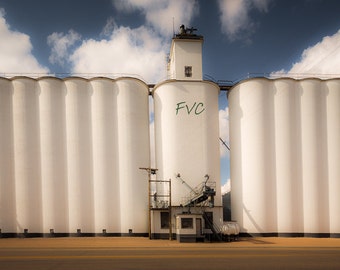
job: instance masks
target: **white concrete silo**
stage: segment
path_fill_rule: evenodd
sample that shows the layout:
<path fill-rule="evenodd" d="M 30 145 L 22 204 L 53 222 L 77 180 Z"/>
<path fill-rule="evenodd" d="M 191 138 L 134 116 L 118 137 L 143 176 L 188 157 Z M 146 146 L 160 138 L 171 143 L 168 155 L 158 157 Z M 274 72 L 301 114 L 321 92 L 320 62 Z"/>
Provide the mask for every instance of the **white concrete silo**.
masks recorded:
<path fill-rule="evenodd" d="M 134 78 L 118 78 L 115 83 L 118 91 L 117 102 L 117 116 L 118 146 L 119 172 L 119 190 L 112 194 L 112 197 L 119 193 L 120 199 L 120 219 L 121 225 L 120 229 L 122 234 L 145 234 L 148 230 L 148 177 L 145 171 L 140 170 L 141 167 L 146 168 L 150 166 L 150 150 L 149 127 L 149 87 L 143 82 Z"/>
<path fill-rule="evenodd" d="M 64 233 L 68 232 L 68 190 L 67 186 L 68 182 L 67 173 L 67 159 L 66 136 L 66 115 L 65 106 L 66 90 L 64 82 L 60 79 L 52 77 L 43 77 L 37 80 L 40 87 L 39 108 L 40 124 L 41 160 L 42 194 L 43 228 L 43 233 L 50 233 L 51 228 L 56 233 Z"/>
<path fill-rule="evenodd" d="M 39 97 L 40 91 L 37 81 L 33 79 L 25 77 L 15 77 L 12 82 L 13 84 L 13 124 L 14 146 L 15 170 L 16 209 L 17 232 L 22 234 L 26 228 L 29 233 L 41 233 L 43 224 L 42 217 L 41 168 L 39 110 Z"/>
<path fill-rule="evenodd" d="M 228 96 L 230 109 L 231 176 L 232 186 L 232 218 L 239 222 L 243 231 L 253 234 L 263 233 L 267 234 L 274 233 L 280 235 L 319 236 L 338 235 L 340 230 L 338 214 L 339 210 L 339 199 L 337 195 L 339 190 L 339 169 L 337 164 L 339 159 L 340 142 L 340 85 L 338 79 L 324 81 L 313 78 L 298 80 L 284 78 L 273 80 L 255 78 L 240 83 L 232 88 Z M 263 223 L 263 227 L 253 225 Z M 274 183 L 274 188 L 267 189 Z M 277 228 L 270 226 L 277 223 Z M 263 209 L 260 212 L 253 209 Z M 259 147 L 261 141 L 265 142 Z M 263 200 L 268 202 L 263 205 Z"/>
<path fill-rule="evenodd" d="M 1 122 L 0 131 L 0 196 L 0 226 L 2 233 L 16 232 L 16 197 L 15 193 L 14 154 L 13 129 L 13 91 L 12 82 L 9 80 L 4 78 L 0 78 L 0 124 Z"/>
<path fill-rule="evenodd" d="M 302 170 L 303 202 L 304 233 L 308 234 L 329 233 L 329 206 L 328 195 L 327 140 L 327 130 L 326 97 L 327 92 L 324 87 L 325 83 L 317 79 L 305 79 L 297 82 L 301 92 L 301 140 Z"/>
<path fill-rule="evenodd" d="M 331 236 L 340 234 L 340 198 L 339 194 L 340 188 L 340 168 L 339 164 L 340 156 L 340 79 L 335 79 L 333 80 L 329 80 L 325 82 L 326 86 L 325 92 L 326 90 L 327 128 L 327 133 L 328 171 L 328 175 L 329 183 L 328 181 L 329 197 L 328 196 L 329 203 L 329 210 L 330 232 Z"/>
<path fill-rule="evenodd" d="M 244 232 L 255 232 L 259 233 L 270 232 L 275 232 L 277 229 L 276 214 L 276 186 L 275 173 L 274 130 L 275 126 L 274 117 L 274 97 L 273 84 L 265 79 L 253 79 L 241 83 L 235 86 L 229 94 L 230 129 L 231 167 L 231 183 L 232 193 L 231 197 L 232 213 L 232 219 L 237 220 Z"/>
<path fill-rule="evenodd" d="M 276 179 L 277 207 L 277 216 L 278 232 L 292 235 L 297 232 L 302 232 L 304 227 L 303 216 L 303 202 L 301 198 L 303 197 L 302 172 L 301 139 L 301 92 L 298 87 L 295 80 L 287 78 L 273 81 L 275 94 L 274 101 L 275 115 L 274 113 L 275 123 L 275 146 Z"/>
<path fill-rule="evenodd" d="M 69 232 L 76 233 L 78 229 L 83 233 L 90 233 L 94 232 L 94 209 L 93 186 L 92 133 L 91 99 L 92 93 L 92 89 L 86 79 L 72 77 L 64 79 L 67 90 L 66 101 L 66 121 L 67 143 L 68 188 L 69 222 Z"/>
<path fill-rule="evenodd" d="M 159 170 L 157 174 L 160 179 L 171 180 L 172 205 L 178 206 L 182 203 L 184 198 L 191 192 L 190 188 L 194 188 L 205 180 L 204 175 L 209 174 L 210 180 L 216 182 L 216 187 L 220 186 L 219 138 L 218 109 L 218 102 L 219 88 L 216 84 L 204 81 L 178 81 L 170 80 L 159 85 L 153 90 L 155 115 L 156 166 Z M 221 207 L 221 193 L 219 188 L 216 188 L 215 205 Z M 181 177 L 186 183 L 185 185 L 180 180 L 176 178 L 176 173 L 180 173 Z"/>
<path fill-rule="evenodd" d="M 102 233 L 103 229 L 108 233 L 116 233 L 120 232 L 120 204 L 119 181 L 119 163 L 118 120 L 118 88 L 114 80 L 106 78 L 92 78 L 90 82 L 92 89 L 92 129 L 93 151 L 93 173 L 94 211 L 95 233 Z"/>

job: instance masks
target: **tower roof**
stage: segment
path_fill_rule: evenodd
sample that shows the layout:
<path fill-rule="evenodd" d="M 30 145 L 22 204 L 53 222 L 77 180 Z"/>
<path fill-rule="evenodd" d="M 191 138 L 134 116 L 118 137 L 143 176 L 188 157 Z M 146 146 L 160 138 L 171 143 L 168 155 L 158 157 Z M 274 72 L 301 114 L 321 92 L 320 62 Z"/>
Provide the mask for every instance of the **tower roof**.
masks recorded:
<path fill-rule="evenodd" d="M 203 36 L 201 35 L 197 35 L 193 33 L 196 31 L 197 31 L 197 29 L 192 27 L 191 28 L 187 28 L 182 24 L 180 27 L 179 33 L 174 35 L 174 39 L 194 39 L 203 40 Z"/>

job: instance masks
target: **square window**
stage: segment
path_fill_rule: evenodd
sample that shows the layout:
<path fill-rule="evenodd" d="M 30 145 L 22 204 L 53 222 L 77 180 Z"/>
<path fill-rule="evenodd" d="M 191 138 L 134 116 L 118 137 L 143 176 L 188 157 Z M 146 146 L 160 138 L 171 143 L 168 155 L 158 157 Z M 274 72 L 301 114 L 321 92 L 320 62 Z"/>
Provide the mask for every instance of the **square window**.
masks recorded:
<path fill-rule="evenodd" d="M 192 66 L 185 66 L 185 77 L 192 77 Z"/>
<path fill-rule="evenodd" d="M 188 229 L 193 228 L 193 218 L 181 218 L 181 228 L 184 229 Z"/>

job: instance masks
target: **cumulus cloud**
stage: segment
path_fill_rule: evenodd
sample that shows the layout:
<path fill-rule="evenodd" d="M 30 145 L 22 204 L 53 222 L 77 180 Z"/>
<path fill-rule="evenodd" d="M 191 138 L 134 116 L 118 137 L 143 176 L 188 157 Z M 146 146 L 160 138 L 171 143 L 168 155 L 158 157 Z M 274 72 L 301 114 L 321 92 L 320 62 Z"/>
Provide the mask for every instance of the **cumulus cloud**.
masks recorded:
<path fill-rule="evenodd" d="M 224 110 L 220 110 L 219 113 L 219 126 L 220 138 L 227 143 L 229 143 L 229 109 L 227 106 Z M 224 145 L 220 144 L 220 153 L 221 157 L 222 157 L 226 156 L 229 152 L 227 148 Z"/>
<path fill-rule="evenodd" d="M 69 58 L 73 67 L 72 70 L 75 73 L 111 73 L 119 75 L 128 75 L 140 77 L 147 82 L 155 82 L 166 78 L 166 66 L 165 53 L 168 48 L 164 45 L 164 41 L 151 30 L 143 26 L 135 29 L 124 27 L 115 28 L 109 39 L 103 39 L 98 41 L 93 39 L 85 40 L 73 53 Z"/>
<path fill-rule="evenodd" d="M 28 74 L 33 77 L 48 73 L 48 69 L 39 64 L 37 60 L 32 53 L 32 45 L 29 36 L 23 33 L 16 31 L 11 30 L 5 19 L 5 10 L 0 8 L 0 71 L 1 75 L 6 76 L 10 76 L 23 73 Z"/>
<path fill-rule="evenodd" d="M 228 179 L 226 183 L 222 186 L 221 187 L 221 194 L 224 195 L 230 192 L 231 190 L 231 186 L 230 179 Z"/>
<path fill-rule="evenodd" d="M 102 39 L 89 39 L 81 40 L 80 34 L 70 30 L 67 34 L 61 33 L 53 33 L 48 38 L 48 43 L 51 48 L 50 62 L 61 66 L 68 64 L 71 73 L 86 74 L 90 76 L 94 74 L 114 77 L 127 75 L 138 77 L 148 83 L 156 83 L 167 78 L 166 63 L 166 56 L 169 50 L 171 40 L 169 36 L 172 31 L 172 18 L 181 22 L 189 24 L 195 14 L 197 14 L 198 6 L 197 1 L 193 0 L 186 1 L 170 0 L 162 0 L 158 1 L 144 0 L 140 1 L 130 0 L 116 0 L 111 3 L 121 12 L 138 12 L 145 16 L 145 22 L 142 26 L 134 28 L 118 26 L 113 18 L 108 18 L 107 22 L 102 31 L 99 35 Z"/>
<path fill-rule="evenodd" d="M 228 36 L 229 40 L 233 41 L 243 39 L 248 39 L 250 35 L 255 31 L 256 25 L 249 15 L 250 11 L 254 9 L 258 11 L 263 13 L 268 12 L 269 4 L 271 0 L 218 0 L 218 3 L 220 11 L 220 20 L 222 28 L 222 32 Z"/>
<path fill-rule="evenodd" d="M 68 52 L 69 48 L 75 44 L 76 42 L 80 40 L 81 36 L 80 34 L 71 29 L 72 30 L 69 30 L 67 34 L 54 32 L 54 33 L 48 36 L 47 41 L 48 44 L 51 48 L 51 54 L 49 58 L 49 61 L 53 64 L 58 64 L 62 66 L 64 65 L 67 59 L 69 53 Z"/>
<path fill-rule="evenodd" d="M 321 41 L 314 45 L 304 50 L 302 54 L 301 59 L 297 62 L 293 64 L 292 68 L 288 71 L 282 70 L 272 73 L 271 76 L 290 76 L 299 78 L 304 77 L 314 77 L 327 78 L 336 76 L 339 77 L 340 63 L 340 30 L 332 36 L 325 36 Z"/>
<path fill-rule="evenodd" d="M 121 11 L 130 12 L 138 10 L 142 12 L 145 16 L 146 21 L 147 25 L 152 27 L 164 36 L 168 36 L 172 34 L 173 28 L 173 17 L 175 22 L 175 27 L 179 27 L 180 24 L 189 25 L 191 19 L 199 13 L 199 6 L 197 0 L 188 0 L 184 1 L 176 0 L 160 0 L 156 1 L 152 0 L 113 0 L 112 2 L 117 9 Z"/>

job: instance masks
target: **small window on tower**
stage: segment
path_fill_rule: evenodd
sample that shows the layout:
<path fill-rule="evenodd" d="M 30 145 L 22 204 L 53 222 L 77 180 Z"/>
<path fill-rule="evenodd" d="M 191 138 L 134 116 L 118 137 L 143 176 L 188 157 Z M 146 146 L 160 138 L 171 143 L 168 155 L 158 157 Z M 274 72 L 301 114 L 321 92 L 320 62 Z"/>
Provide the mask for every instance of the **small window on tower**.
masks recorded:
<path fill-rule="evenodd" d="M 185 66 L 185 77 L 192 77 L 192 66 Z"/>

